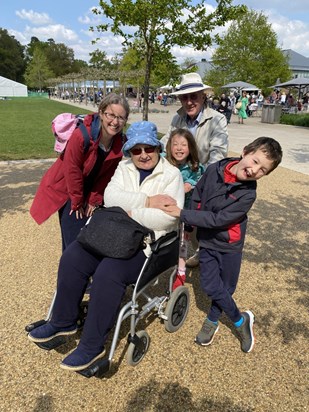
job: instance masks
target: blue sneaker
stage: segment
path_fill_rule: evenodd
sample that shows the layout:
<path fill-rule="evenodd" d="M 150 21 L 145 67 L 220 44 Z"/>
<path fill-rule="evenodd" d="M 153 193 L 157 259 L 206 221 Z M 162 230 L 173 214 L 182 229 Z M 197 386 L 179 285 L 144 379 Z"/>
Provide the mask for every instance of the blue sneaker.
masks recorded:
<path fill-rule="evenodd" d="M 103 348 L 102 352 L 96 355 L 92 354 L 88 354 L 78 347 L 61 362 L 60 367 L 67 370 L 75 371 L 79 371 L 83 370 L 87 368 L 93 363 L 97 360 L 104 356 L 105 352 L 105 348 Z"/>
<path fill-rule="evenodd" d="M 56 327 L 50 324 L 52 323 L 48 322 L 47 323 L 32 330 L 28 335 L 28 337 L 31 341 L 39 343 L 47 342 L 51 340 L 57 336 L 62 336 L 75 334 L 77 331 L 77 325 L 75 324 L 71 326 L 63 328 Z"/>

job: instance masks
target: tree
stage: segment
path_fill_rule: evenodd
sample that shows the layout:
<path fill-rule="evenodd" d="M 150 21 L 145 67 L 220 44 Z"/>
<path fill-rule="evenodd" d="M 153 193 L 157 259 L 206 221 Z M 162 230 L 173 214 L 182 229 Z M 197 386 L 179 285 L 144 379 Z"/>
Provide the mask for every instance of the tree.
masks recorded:
<path fill-rule="evenodd" d="M 154 63 L 151 78 L 151 84 L 155 87 L 159 87 L 168 84 L 176 85 L 180 76 L 182 71 L 177 62 L 175 58 L 169 51 L 164 54 L 163 53 L 159 56 L 159 60 L 155 59 Z"/>
<path fill-rule="evenodd" d="M 14 37 L 9 35 L 6 29 L 0 29 L 0 75 L 2 76 L 18 82 L 24 82 L 24 75 L 26 64 L 24 54 L 24 48 Z"/>
<path fill-rule="evenodd" d="M 218 6 L 214 12 L 206 13 L 206 8 L 204 2 L 193 5 L 193 1 L 185 0 L 117 0 L 107 1 L 99 0 L 99 8 L 92 9 L 95 14 L 101 14 L 112 20 L 95 28 L 101 33 L 110 29 L 116 35 L 124 37 L 124 45 L 132 47 L 135 39 L 143 41 L 142 57 L 145 63 L 144 92 L 147 97 L 149 93 L 149 88 L 154 59 L 169 52 L 170 48 L 175 45 L 184 46 L 191 46 L 198 50 L 206 50 L 218 36 L 211 34 L 215 27 L 224 25 L 227 21 L 235 18 L 246 9 L 245 6 L 231 6 L 232 0 L 217 0 Z M 148 99 L 144 99 L 143 116 L 144 120 L 148 120 Z M 130 27 L 134 29 L 134 33 L 130 30 L 125 31 Z"/>
<path fill-rule="evenodd" d="M 50 68 L 56 76 L 61 76 L 67 74 L 71 72 L 74 65 L 74 50 L 61 43 L 55 43 L 53 39 L 49 39 L 49 40 L 46 44 L 47 46 L 45 50 L 45 54 Z"/>
<path fill-rule="evenodd" d="M 234 81 L 245 81 L 254 84 L 265 91 L 270 85 L 274 85 L 278 76 L 283 81 L 288 80 L 291 76 L 287 60 L 278 46 L 277 37 L 271 26 L 267 21 L 267 17 L 261 13 L 251 10 L 232 23 L 227 32 L 222 38 L 219 46 L 214 53 L 212 59 L 212 63 L 214 67 L 205 77 L 205 82 L 211 85 L 216 89 L 227 83 Z"/>
<path fill-rule="evenodd" d="M 25 77 L 28 87 L 37 89 L 42 90 L 47 84 L 48 79 L 54 77 L 53 73 L 48 66 L 48 62 L 45 55 L 43 51 L 37 48 L 34 52 L 33 58 L 29 64 L 28 64 Z"/>
<path fill-rule="evenodd" d="M 72 73 L 78 73 L 83 69 L 89 68 L 88 67 L 88 63 L 86 61 L 78 59 L 74 59 L 72 67 Z"/>
<path fill-rule="evenodd" d="M 89 63 L 90 67 L 92 67 L 97 69 L 108 70 L 110 69 L 112 65 L 111 63 L 108 59 L 105 51 L 101 51 L 98 49 L 94 50 L 96 51 L 90 53 L 91 59 L 90 57 Z"/>
<path fill-rule="evenodd" d="M 198 68 L 196 66 L 196 60 L 192 58 L 186 58 L 182 64 L 181 65 L 182 70 L 186 71 L 185 72 L 189 69 L 193 71 L 195 71 L 194 68 Z"/>

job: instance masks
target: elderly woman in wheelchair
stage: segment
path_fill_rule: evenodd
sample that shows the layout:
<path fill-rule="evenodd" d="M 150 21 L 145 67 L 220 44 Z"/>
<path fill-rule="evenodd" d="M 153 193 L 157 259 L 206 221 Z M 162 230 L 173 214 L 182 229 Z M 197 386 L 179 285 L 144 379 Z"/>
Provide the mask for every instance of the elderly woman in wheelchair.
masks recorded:
<path fill-rule="evenodd" d="M 79 345 L 59 365 L 64 369 L 86 373 L 105 355 L 105 346 L 109 331 L 114 327 L 127 286 L 139 283 L 139 287 L 134 289 L 134 308 L 136 297 L 145 290 L 145 286 L 163 271 L 177 264 L 178 254 L 177 236 L 169 236 L 169 232 L 178 233 L 178 220 L 164 213 L 165 206 L 176 203 L 181 209 L 184 201 L 184 194 L 181 174 L 177 168 L 169 164 L 167 160 L 160 156 L 162 145 L 157 138 L 157 128 L 152 122 L 144 121 L 133 123 L 127 131 L 127 141 L 123 147 L 124 160 L 120 163 L 104 194 L 104 202 L 106 207 L 118 206 L 125 210 L 133 219 L 154 232 L 156 242 L 137 252 L 134 256 L 128 259 L 122 259 L 110 257 L 99 257 L 83 247 L 77 239 L 64 251 L 59 264 L 57 286 L 52 309 L 47 319 L 26 327 L 29 339 L 43 349 L 54 349 L 53 343 L 64 336 L 75 334 L 79 328 L 80 308 L 84 295 L 91 279 L 89 303 Z M 158 313 L 167 324 L 166 329 L 172 332 L 181 325 L 188 311 L 188 293 L 185 294 L 186 303 L 180 320 L 173 324 L 174 309 L 168 311 L 168 316 L 162 312 L 162 306 L 173 294 L 171 287 L 172 283 L 170 278 L 168 297 L 152 301 L 151 307 L 157 306 Z M 135 333 L 136 317 L 134 319 L 129 340 L 131 347 L 129 364 L 133 364 L 142 357 L 139 353 L 140 349 L 144 353 L 148 347 L 148 339 Z M 111 361 L 117 337 L 114 339 L 109 359 Z M 168 247 L 172 242 L 175 257 L 171 255 Z M 128 312 L 136 314 L 129 303 Z M 117 333 L 122 319 L 118 320 L 116 327 Z M 158 253 L 158 264 L 152 257 Z M 121 312 L 123 318 L 128 317 L 125 310 Z M 159 240 L 167 238 L 165 243 Z M 142 279 L 145 272 L 146 279 Z"/>

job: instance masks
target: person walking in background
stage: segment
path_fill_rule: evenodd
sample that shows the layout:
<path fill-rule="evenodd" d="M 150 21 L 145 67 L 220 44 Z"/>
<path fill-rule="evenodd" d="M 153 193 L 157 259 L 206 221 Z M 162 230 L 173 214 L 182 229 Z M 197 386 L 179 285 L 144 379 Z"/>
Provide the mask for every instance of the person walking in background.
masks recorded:
<path fill-rule="evenodd" d="M 258 94 L 257 102 L 258 104 L 258 109 L 261 109 L 263 105 L 264 101 L 264 97 L 261 91 Z"/>
<path fill-rule="evenodd" d="M 192 133 L 186 129 L 175 129 L 172 132 L 166 146 L 166 159 L 173 165 L 179 168 L 184 182 L 185 202 L 184 207 L 189 209 L 193 189 L 204 171 L 204 166 L 199 162 L 197 146 Z M 186 229 L 185 225 L 182 225 L 181 230 L 181 237 L 178 270 L 173 286 L 173 290 L 179 286 L 184 285 L 186 278 L 186 265 L 188 242 L 190 238 L 190 234 Z M 189 232 L 192 232 L 191 227 Z"/>
<path fill-rule="evenodd" d="M 200 278 L 202 289 L 211 300 L 211 304 L 201 329 L 195 338 L 195 342 L 199 345 L 206 346 L 211 344 L 219 328 L 219 320 L 223 311 L 233 323 L 239 335 L 242 351 L 249 352 L 253 349 L 254 343 L 253 326 L 254 316 L 251 311 L 240 312 L 232 296 L 235 292 L 239 276 L 247 223 L 247 214 L 256 199 L 256 181 L 269 174 L 279 165 L 282 159 L 282 150 L 280 144 L 274 139 L 267 137 L 260 137 L 245 147 L 240 158 L 227 158 L 209 166 L 197 184 L 193 192 L 190 210 L 181 209 L 174 205 L 167 206 L 165 210 L 170 216 L 180 217 L 180 221 L 186 224 L 197 226 L 200 249 Z"/>
<path fill-rule="evenodd" d="M 241 106 L 238 110 L 238 122 L 239 124 L 243 124 L 244 119 L 247 119 L 247 112 L 248 100 L 246 91 L 242 91 L 242 94 L 239 100 L 241 102 Z"/>
<path fill-rule="evenodd" d="M 225 115 L 227 119 L 227 122 L 229 125 L 231 117 L 232 113 L 231 106 L 231 102 L 229 98 L 223 92 L 220 99 L 220 104 L 217 110 L 221 113 Z"/>
<path fill-rule="evenodd" d="M 173 95 L 178 96 L 182 106 L 173 118 L 167 132 L 161 139 L 165 147 L 173 130 L 180 128 L 188 129 L 193 134 L 197 147 L 199 160 L 206 169 L 211 164 L 227 156 L 228 150 L 228 141 L 227 120 L 225 116 L 217 111 L 207 107 L 205 90 L 210 89 L 210 86 L 203 84 L 201 77 L 198 73 L 188 73 L 181 76 L 181 81 Z M 198 250 L 191 258 L 189 258 L 186 263 L 187 267 L 195 267 L 199 265 Z M 193 235 L 191 241 L 196 250 L 199 244 Z"/>
<path fill-rule="evenodd" d="M 104 200 L 104 192 L 122 157 L 121 149 L 125 139 L 123 132 L 130 110 L 127 100 L 117 94 L 109 94 L 101 101 L 98 112 L 99 137 L 96 141 L 91 134 L 91 126 L 95 119 L 96 114 L 90 114 L 85 117 L 84 122 L 90 137 L 89 147 L 85 154 L 84 145 L 84 138 L 80 128 L 75 128 L 75 123 L 72 123 L 72 134 L 68 142 L 56 142 L 65 150 L 48 170 L 42 178 L 30 209 L 30 214 L 38 224 L 43 224 L 54 212 L 58 211 L 61 230 L 63 251 L 75 239 L 96 206 L 102 204 Z"/>

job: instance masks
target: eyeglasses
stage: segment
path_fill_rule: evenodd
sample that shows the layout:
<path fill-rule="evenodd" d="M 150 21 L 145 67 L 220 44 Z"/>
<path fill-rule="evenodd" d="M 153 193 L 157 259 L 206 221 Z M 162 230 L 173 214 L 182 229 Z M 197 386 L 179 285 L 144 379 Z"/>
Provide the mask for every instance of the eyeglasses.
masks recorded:
<path fill-rule="evenodd" d="M 117 119 L 118 122 L 121 123 L 125 123 L 127 119 L 122 117 L 123 116 L 118 116 L 113 114 L 113 113 L 104 112 L 104 114 L 108 120 L 113 121 Z"/>
<path fill-rule="evenodd" d="M 194 101 L 198 100 L 200 96 L 200 94 L 196 93 L 189 93 L 191 94 L 187 94 L 179 95 L 180 102 L 181 101 L 185 101 L 189 100 Z"/>
<path fill-rule="evenodd" d="M 136 156 L 136 155 L 140 155 L 143 151 L 148 154 L 153 153 L 155 152 L 156 148 L 156 146 L 150 146 L 152 147 L 140 148 L 135 148 L 134 150 L 134 148 L 130 150 L 131 153 Z"/>

